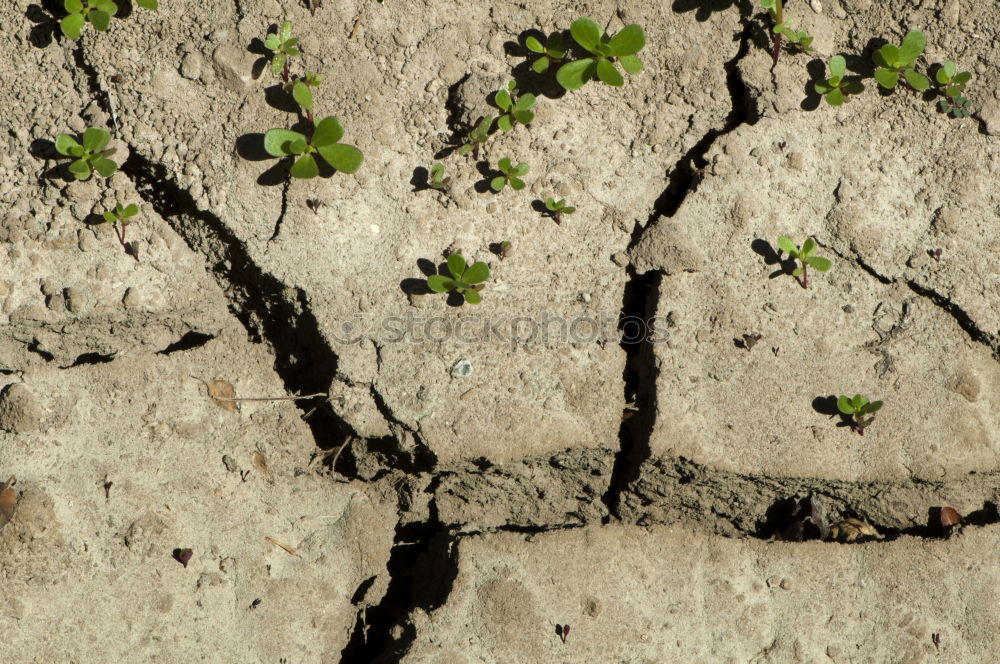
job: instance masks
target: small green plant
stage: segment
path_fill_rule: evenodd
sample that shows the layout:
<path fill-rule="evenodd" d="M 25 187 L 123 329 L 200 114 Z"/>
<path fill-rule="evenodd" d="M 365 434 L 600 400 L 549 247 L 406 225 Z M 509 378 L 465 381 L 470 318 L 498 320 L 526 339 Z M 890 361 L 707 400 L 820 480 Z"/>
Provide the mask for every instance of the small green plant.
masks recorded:
<path fill-rule="evenodd" d="M 443 191 L 450 183 L 452 177 L 445 177 L 445 168 L 443 164 L 435 163 L 429 171 L 428 184 L 429 187 Z"/>
<path fill-rule="evenodd" d="M 317 176 L 320 171 L 314 155 L 318 154 L 331 166 L 337 170 L 346 173 L 355 173 L 360 167 L 363 160 L 363 154 L 357 147 L 339 143 L 345 132 L 336 117 L 330 116 L 317 122 L 310 138 L 299 132 L 285 129 L 273 129 L 266 132 L 264 139 L 265 150 L 273 156 L 280 157 L 290 156 L 297 157 L 289 173 L 296 178 L 309 179 Z"/>
<path fill-rule="evenodd" d="M 131 204 L 124 206 L 117 204 L 114 209 L 103 213 L 104 223 L 110 223 L 114 229 L 121 245 L 127 254 L 131 255 L 138 261 L 138 251 L 134 244 L 126 242 L 126 228 L 131 223 L 130 219 L 138 214 L 139 210 L 137 204 Z"/>
<path fill-rule="evenodd" d="M 804 289 L 808 288 L 808 279 L 807 268 L 811 266 L 823 273 L 832 267 L 831 260 L 812 255 L 817 246 L 813 238 L 809 236 L 800 249 L 786 236 L 780 236 L 777 242 L 779 249 L 787 253 L 791 259 L 800 261 L 803 266 L 793 270 L 792 275 L 800 278 L 800 284 Z"/>
<path fill-rule="evenodd" d="M 498 257 L 502 260 L 510 256 L 513 251 L 513 247 L 511 241 L 501 241 L 497 247 L 497 253 Z"/>
<path fill-rule="evenodd" d="M 570 31 L 575 42 L 593 56 L 570 62 L 561 66 L 557 72 L 556 79 L 566 90 L 575 90 L 581 88 L 587 82 L 596 78 L 609 85 L 617 87 L 624 85 L 624 79 L 615 64 L 616 60 L 627 73 L 634 75 L 643 69 L 642 61 L 635 55 L 645 46 L 645 35 L 642 28 L 635 24 L 628 25 L 611 38 L 595 22 L 588 18 L 580 18 L 572 23 Z"/>
<path fill-rule="evenodd" d="M 528 172 L 529 168 L 528 164 L 523 162 L 513 166 L 511 160 L 505 157 L 499 160 L 498 164 L 498 168 L 504 175 L 497 176 L 492 179 L 490 185 L 495 192 L 500 192 L 503 188 L 509 184 L 512 189 L 517 190 L 525 189 L 526 183 L 519 177 L 524 175 Z"/>
<path fill-rule="evenodd" d="M 811 46 L 813 39 L 806 31 L 795 30 L 792 26 L 790 21 L 785 21 L 783 17 L 783 0 L 761 0 L 761 6 L 769 11 L 773 24 L 772 31 L 774 36 L 773 41 L 772 58 L 774 63 L 777 63 L 783 46 L 793 51 L 808 53 L 812 52 Z M 784 44 L 781 38 L 784 37 Z"/>
<path fill-rule="evenodd" d="M 458 153 L 464 155 L 472 153 L 474 160 L 478 160 L 481 145 L 487 141 L 489 137 L 489 131 L 493 121 L 492 118 L 483 117 L 477 122 L 476 126 L 469 131 L 466 137 L 466 142 L 458 148 Z"/>
<path fill-rule="evenodd" d="M 929 79 L 915 70 L 916 60 L 924 51 L 926 40 L 923 33 L 913 29 L 905 35 L 900 46 L 886 44 L 879 48 L 873 55 L 873 60 L 877 67 L 874 75 L 879 85 L 887 89 L 894 89 L 902 76 L 907 85 L 917 91 L 926 90 L 930 85 Z"/>
<path fill-rule="evenodd" d="M 290 83 L 288 58 L 299 54 L 297 46 L 299 39 L 291 37 L 291 22 L 286 20 L 282 24 L 277 33 L 269 33 L 264 40 L 264 46 L 272 52 L 272 72 L 276 75 L 281 75 L 283 82 Z"/>
<path fill-rule="evenodd" d="M 490 277 L 489 266 L 483 262 L 477 262 L 469 266 L 459 252 L 448 255 L 447 262 L 448 270 L 451 276 L 432 275 L 427 278 L 428 287 L 435 292 L 441 293 L 453 291 L 460 293 L 469 304 L 477 304 L 481 302 L 480 292 L 484 286 L 484 282 Z"/>
<path fill-rule="evenodd" d="M 565 199 L 556 200 L 552 198 L 547 198 L 544 205 L 552 217 L 557 224 L 561 224 L 561 214 L 573 214 L 576 210 L 576 208 L 572 206 L 567 206 Z"/>
<path fill-rule="evenodd" d="M 535 72 L 540 74 L 545 72 L 549 69 L 551 62 L 564 60 L 566 54 L 566 50 L 563 43 L 563 34 L 560 32 L 553 32 L 548 38 L 544 44 L 532 35 L 527 38 L 525 43 L 527 50 L 541 55 L 533 61 L 531 67 Z"/>
<path fill-rule="evenodd" d="M 940 110 L 956 118 L 968 117 L 971 112 L 971 101 L 962 95 L 966 85 L 972 78 L 970 71 L 958 72 L 954 62 L 948 61 L 938 66 L 934 76 L 938 91 L 943 97 L 938 103 Z"/>
<path fill-rule="evenodd" d="M 833 106 L 838 106 L 849 100 L 849 95 L 862 93 L 864 89 L 864 84 L 855 78 L 849 79 L 845 78 L 846 72 L 846 62 L 843 56 L 835 55 L 829 61 L 830 78 L 814 85 L 815 91 L 826 99 L 827 103 Z"/>
<path fill-rule="evenodd" d="M 94 171 L 104 177 L 109 177 L 117 170 L 118 165 L 108 158 L 115 150 L 104 150 L 111 138 L 109 132 L 99 128 L 88 128 L 83 134 L 79 141 L 70 134 L 58 134 L 55 144 L 56 151 L 62 155 L 75 158 L 68 166 L 70 173 L 78 180 L 87 180 Z"/>
<path fill-rule="evenodd" d="M 534 105 L 536 101 L 535 95 L 529 93 L 519 96 L 515 80 L 510 80 L 506 90 L 497 91 L 494 96 L 494 102 L 501 112 L 500 116 L 496 118 L 498 128 L 503 132 L 509 132 L 517 122 L 526 125 L 530 124 L 534 118 L 534 113 L 530 110 Z"/>
<path fill-rule="evenodd" d="M 98 31 L 104 31 L 108 29 L 111 19 L 118 11 L 117 5 L 111 0 L 64 0 L 63 6 L 68 15 L 60 21 L 60 30 L 67 38 L 76 39 L 80 36 L 85 23 L 90 22 Z"/>
<path fill-rule="evenodd" d="M 874 418 L 874 413 L 878 411 L 883 405 L 883 401 L 870 401 L 865 397 L 859 394 L 855 394 L 852 398 L 845 395 L 839 397 L 837 402 L 838 410 L 845 415 L 853 417 L 853 427 L 860 435 L 864 435 L 864 429 L 871 424 Z"/>

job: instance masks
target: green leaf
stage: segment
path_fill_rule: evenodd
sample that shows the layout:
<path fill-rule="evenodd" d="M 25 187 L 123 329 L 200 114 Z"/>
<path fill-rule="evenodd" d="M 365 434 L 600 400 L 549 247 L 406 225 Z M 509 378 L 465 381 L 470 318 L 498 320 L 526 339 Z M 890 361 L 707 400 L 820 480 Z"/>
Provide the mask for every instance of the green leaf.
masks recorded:
<path fill-rule="evenodd" d="M 570 207 L 564 207 L 561 211 L 562 213 L 567 214 L 573 214 L 576 210 L 576 208 L 572 206 L 568 206 Z"/>
<path fill-rule="evenodd" d="M 807 237 L 804 243 L 800 252 L 802 256 L 808 256 L 815 250 L 816 246 L 815 240 L 811 237 Z"/>
<path fill-rule="evenodd" d="M 71 39 L 77 39 L 80 35 L 85 22 L 83 15 L 79 13 L 72 13 L 60 21 L 60 29 L 65 36 Z"/>
<path fill-rule="evenodd" d="M 356 172 L 362 164 L 363 160 L 363 153 L 357 148 L 353 146 L 345 144 L 338 143 L 333 145 L 317 147 L 317 151 L 330 166 L 341 172 L 350 174 Z"/>
<path fill-rule="evenodd" d="M 558 69 L 556 77 L 558 82 L 567 90 L 575 90 L 581 88 L 588 80 L 592 79 L 596 70 L 595 58 L 586 58 L 565 64 Z"/>
<path fill-rule="evenodd" d="M 511 188 L 517 191 L 524 189 L 526 185 L 524 181 L 517 177 L 511 176 L 509 179 Z"/>
<path fill-rule="evenodd" d="M 431 180 L 435 182 L 439 182 L 442 178 L 444 174 L 444 165 L 439 163 L 432 166 L 429 172 L 431 177 Z"/>
<path fill-rule="evenodd" d="M 466 302 L 470 304 L 477 304 L 481 303 L 481 295 L 477 291 L 471 290 L 467 290 L 462 293 Z"/>
<path fill-rule="evenodd" d="M 952 80 L 953 85 L 959 85 L 964 87 L 971 79 L 973 75 L 967 71 L 956 74 Z"/>
<path fill-rule="evenodd" d="M 837 402 L 838 410 L 842 413 L 846 415 L 851 415 L 854 413 L 854 409 L 849 398 L 843 395 L 838 398 Z"/>
<path fill-rule="evenodd" d="M 58 153 L 67 156 L 71 156 L 70 149 L 74 147 L 80 147 L 80 145 L 74 137 L 68 134 L 59 134 L 55 142 L 55 147 Z"/>
<path fill-rule="evenodd" d="M 877 69 L 874 76 L 879 84 L 882 88 L 892 89 L 895 87 L 898 81 L 898 74 L 894 71 L 887 69 Z"/>
<path fill-rule="evenodd" d="M 124 208 L 124 217 L 130 217 L 135 216 L 138 212 L 138 206 L 135 204 L 130 204 Z"/>
<path fill-rule="evenodd" d="M 484 282 L 489 278 L 490 274 L 488 265 L 483 262 L 477 262 L 467 268 L 463 276 L 463 281 L 468 284 L 478 284 Z"/>
<path fill-rule="evenodd" d="M 93 161 L 93 167 L 102 177 L 110 177 L 117 169 L 117 163 L 111 160 L 103 157 L 99 157 Z"/>
<path fill-rule="evenodd" d="M 110 132 L 99 128 L 88 128 L 84 133 L 82 137 L 82 145 L 87 152 L 94 153 L 101 151 L 108 143 L 110 139 Z"/>
<path fill-rule="evenodd" d="M 900 59 L 899 54 L 899 48 L 891 44 L 886 44 L 881 47 L 874 53 L 873 58 L 877 65 L 884 68 L 898 68 Z"/>
<path fill-rule="evenodd" d="M 305 136 L 298 132 L 285 129 L 272 129 L 265 133 L 264 140 L 265 151 L 272 156 L 279 157 L 295 154 L 290 149 L 290 144 L 296 141 L 305 141 Z"/>
<path fill-rule="evenodd" d="M 558 211 L 563 203 L 564 199 L 559 200 L 561 201 L 556 201 L 552 198 L 547 198 L 545 202 L 546 208 L 550 211 Z"/>
<path fill-rule="evenodd" d="M 527 49 L 533 52 L 538 53 L 544 53 L 545 49 L 536 37 L 532 36 L 528 36 L 525 43 Z"/>
<path fill-rule="evenodd" d="M 804 268 L 797 268 L 792 271 L 792 275 L 797 277 L 802 276 L 805 272 Z"/>
<path fill-rule="evenodd" d="M 636 55 L 627 55 L 620 57 L 619 62 L 624 70 L 631 75 L 635 75 L 642 71 L 643 67 L 642 61 Z"/>
<path fill-rule="evenodd" d="M 859 81 L 847 81 L 842 87 L 843 91 L 847 94 L 861 94 L 864 90 L 864 84 Z"/>
<path fill-rule="evenodd" d="M 433 291 L 440 293 L 447 292 L 451 290 L 456 286 L 453 280 L 442 275 L 432 275 L 427 278 L 428 287 Z"/>
<path fill-rule="evenodd" d="M 537 73 L 541 74 L 548 70 L 550 62 L 549 58 L 546 56 L 542 56 L 534 61 L 531 66 L 533 70 Z"/>
<path fill-rule="evenodd" d="M 904 72 L 904 76 L 908 83 L 917 91 L 924 91 L 930 86 L 930 82 L 928 78 L 912 69 L 909 69 Z"/>
<path fill-rule="evenodd" d="M 497 118 L 497 123 L 498 127 L 502 132 L 506 132 L 510 131 L 513 127 L 513 123 L 511 119 L 508 115 L 504 115 Z"/>
<path fill-rule="evenodd" d="M 83 0 L 64 0 L 63 6 L 67 13 L 79 13 L 83 11 Z"/>
<path fill-rule="evenodd" d="M 832 266 L 832 262 L 828 259 L 821 257 L 807 257 L 804 262 L 822 272 L 828 271 Z"/>
<path fill-rule="evenodd" d="M 529 170 L 529 164 L 521 162 L 510 171 L 511 175 L 517 176 L 521 176 L 526 174 Z"/>
<path fill-rule="evenodd" d="M 515 111 L 513 114 L 515 119 L 522 124 L 527 125 L 531 123 L 535 117 L 533 112 L 529 111 Z"/>
<path fill-rule="evenodd" d="M 597 74 L 601 81 L 611 86 L 618 87 L 624 85 L 624 79 L 613 64 L 609 60 L 601 58 L 597 62 Z"/>
<path fill-rule="evenodd" d="M 505 173 L 509 173 L 512 167 L 510 159 L 506 157 L 499 159 L 498 166 L 499 170 Z"/>
<path fill-rule="evenodd" d="M 447 258 L 447 264 L 450 274 L 456 279 L 462 279 L 463 276 L 466 269 L 466 261 L 460 253 L 452 253 Z"/>
<path fill-rule="evenodd" d="M 278 53 L 273 56 L 272 62 L 272 73 L 276 75 L 282 74 L 287 57 L 284 53 Z"/>
<path fill-rule="evenodd" d="M 89 12 L 89 19 L 90 21 L 98 31 L 106 31 L 109 26 L 111 18 L 111 14 L 101 10 L 95 9 Z"/>
<path fill-rule="evenodd" d="M 102 215 L 105 221 L 109 223 L 113 223 L 117 221 L 117 217 L 115 213 L 111 211 L 105 211 Z"/>
<path fill-rule="evenodd" d="M 762 8 L 769 9 L 775 9 L 775 0 L 761 0 L 761 4 Z"/>
<path fill-rule="evenodd" d="M 829 67 L 830 71 L 833 76 L 843 77 L 846 73 L 846 61 L 844 57 L 840 55 L 831 56 L 829 63 Z"/>
<path fill-rule="evenodd" d="M 573 38 L 583 48 L 593 53 L 601 38 L 603 31 L 595 22 L 588 18 L 579 18 L 572 23 L 570 31 Z"/>
<path fill-rule="evenodd" d="M 924 34 L 920 31 L 914 30 L 909 32 L 904 36 L 901 47 L 898 52 L 899 58 L 902 62 L 902 66 L 912 65 L 916 60 L 924 51 L 926 40 Z"/>
<path fill-rule="evenodd" d="M 785 236 L 780 236 L 777 241 L 777 244 L 780 249 L 791 256 L 792 255 L 797 252 L 796 247 L 789 237 Z"/>
<path fill-rule="evenodd" d="M 296 81 L 292 90 L 292 95 L 296 102 L 304 109 L 311 112 L 313 108 L 313 99 L 311 91 L 307 85 L 300 81 Z"/>
<path fill-rule="evenodd" d="M 622 56 L 633 55 L 643 48 L 645 44 L 645 35 L 643 30 L 639 25 L 633 24 L 625 27 L 612 38 L 609 43 L 611 50 L 611 55 L 616 56 Z"/>
<path fill-rule="evenodd" d="M 69 164 L 68 169 L 73 176 L 80 180 L 84 180 L 91 176 L 91 165 L 84 159 L 77 159 Z"/>
<path fill-rule="evenodd" d="M 499 108 L 506 111 L 510 109 L 512 105 L 512 101 L 509 92 L 502 90 L 494 94 L 494 102 L 497 106 Z"/>
<path fill-rule="evenodd" d="M 317 123 L 312 138 L 311 145 L 318 147 L 327 146 L 338 142 L 344 136 L 344 130 L 336 117 L 332 116 L 328 116 Z"/>
<path fill-rule="evenodd" d="M 854 408 L 856 412 L 869 401 L 866 398 L 859 394 L 855 394 L 851 399 L 851 403 Z"/>
<path fill-rule="evenodd" d="M 137 0 L 137 3 L 140 7 L 151 10 L 155 10 L 159 8 L 158 7 L 157 0 Z"/>
<path fill-rule="evenodd" d="M 504 176 L 497 176 L 492 179 L 490 183 L 491 188 L 496 192 L 500 192 L 506 184 L 507 178 Z"/>
<path fill-rule="evenodd" d="M 459 155 L 466 155 L 473 151 L 473 146 L 470 144 L 466 144 L 459 147 L 457 151 Z"/>
<path fill-rule="evenodd" d="M 530 93 L 520 96 L 514 106 L 515 111 L 527 111 L 531 109 L 536 102 L 536 96 Z"/>
<path fill-rule="evenodd" d="M 287 41 L 291 36 L 291 21 L 285 20 L 279 29 L 278 33 L 279 39 L 283 42 Z"/>
<path fill-rule="evenodd" d="M 878 411 L 883 405 L 883 401 L 876 401 L 869 403 L 865 406 L 864 411 L 867 414 L 873 413 Z"/>
<path fill-rule="evenodd" d="M 318 166 L 312 154 L 305 154 L 297 159 L 289 171 L 292 177 L 303 179 L 310 179 L 315 177 L 319 174 Z"/>
<path fill-rule="evenodd" d="M 830 91 L 825 97 L 825 98 L 829 105 L 834 106 L 838 106 L 842 105 L 845 99 L 844 93 L 839 87 Z"/>
<path fill-rule="evenodd" d="M 270 33 L 266 35 L 264 42 L 264 47 L 272 51 L 276 51 L 280 45 L 280 41 L 277 35 L 273 33 Z"/>

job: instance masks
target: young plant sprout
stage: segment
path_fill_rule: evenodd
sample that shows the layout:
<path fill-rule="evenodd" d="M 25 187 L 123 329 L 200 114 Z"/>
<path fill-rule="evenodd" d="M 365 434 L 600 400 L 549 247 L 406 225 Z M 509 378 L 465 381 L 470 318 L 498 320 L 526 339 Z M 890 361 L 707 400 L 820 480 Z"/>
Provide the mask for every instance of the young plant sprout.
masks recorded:
<path fill-rule="evenodd" d="M 814 88 L 817 94 L 822 95 L 831 106 L 838 106 L 849 100 L 849 95 L 862 93 L 864 86 L 857 78 L 846 79 L 846 62 L 843 56 L 835 55 L 829 61 L 830 78 L 815 84 Z"/>
<path fill-rule="evenodd" d="M 432 275 L 427 278 L 428 287 L 434 292 L 443 293 L 454 290 L 461 294 L 469 304 L 477 304 L 481 302 L 480 292 L 484 286 L 484 282 L 490 277 L 489 266 L 483 262 L 477 262 L 469 266 L 460 253 L 453 253 L 447 257 L 448 270 L 452 277 L 446 277 L 442 275 Z"/>
<path fill-rule="evenodd" d="M 508 257 L 512 254 L 513 250 L 512 243 L 509 241 L 501 241 L 498 245 L 497 249 L 497 253 L 498 257 L 502 260 Z"/>
<path fill-rule="evenodd" d="M 543 45 L 536 37 L 532 36 L 527 37 L 525 44 L 528 50 L 541 56 L 533 61 L 531 67 L 535 72 L 540 74 L 547 71 L 552 61 L 559 61 L 564 59 L 566 55 L 566 50 L 563 44 L 563 33 L 554 31 Z"/>
<path fill-rule="evenodd" d="M 616 60 L 627 73 L 635 75 L 643 69 L 642 62 L 635 54 L 645 46 L 645 35 L 643 29 L 637 24 L 628 25 L 611 38 L 595 22 L 588 18 L 580 18 L 572 23 L 570 31 L 575 42 L 593 56 L 570 62 L 561 66 L 557 72 L 556 79 L 566 90 L 577 90 L 589 81 L 596 78 L 609 85 L 617 87 L 624 85 L 624 79 L 615 64 Z"/>
<path fill-rule="evenodd" d="M 900 46 L 885 44 L 873 54 L 873 60 L 877 67 L 874 75 L 879 84 L 885 89 L 894 89 L 901 75 L 908 86 L 917 91 L 926 90 L 930 85 L 929 79 L 915 70 L 916 59 L 924 52 L 926 40 L 923 32 L 912 30 L 905 35 Z"/>
<path fill-rule="evenodd" d="M 479 120 L 474 128 L 470 130 L 466 137 L 466 143 L 458 148 L 458 153 L 464 155 L 472 153 L 474 160 L 478 160 L 480 147 L 489 137 L 489 130 L 492 124 L 493 119 L 484 117 Z"/>
<path fill-rule="evenodd" d="M 62 155 L 76 158 L 68 166 L 70 173 L 78 180 L 87 180 L 94 171 L 104 177 L 109 177 L 117 170 L 118 165 L 107 157 L 115 152 L 115 150 L 104 150 L 110 139 L 110 132 L 99 128 L 88 128 L 83 134 L 79 142 L 72 136 L 68 134 L 59 134 L 55 142 L 55 147 L 58 153 Z"/>
<path fill-rule="evenodd" d="M 791 259 L 798 260 L 802 263 L 802 267 L 793 270 L 792 275 L 800 278 L 800 284 L 804 289 L 808 288 L 808 281 L 807 268 L 811 266 L 822 272 L 829 270 L 833 264 L 828 259 L 812 255 L 817 245 L 812 237 L 808 237 L 800 249 L 786 236 L 780 236 L 777 242 L 779 249 L 787 253 Z"/>
<path fill-rule="evenodd" d="M 435 189 L 443 191 L 450 183 L 452 177 L 445 177 L 445 168 L 443 164 L 435 163 L 429 171 L 428 186 Z"/>
<path fill-rule="evenodd" d="M 126 242 L 126 228 L 131 223 L 130 218 L 138 215 L 138 207 L 135 203 L 124 206 L 117 204 L 114 209 L 103 213 L 104 222 L 112 224 L 121 245 L 126 253 L 138 260 L 138 251 L 134 244 Z"/>
<path fill-rule="evenodd" d="M 860 435 L 864 436 L 864 429 L 871 424 L 874 418 L 874 413 L 882 407 L 883 401 L 870 401 L 865 397 L 859 394 L 855 394 L 852 398 L 845 395 L 839 397 L 837 402 L 838 410 L 845 415 L 853 417 L 853 427 Z"/>
<path fill-rule="evenodd" d="M 314 154 L 318 154 L 331 166 L 337 170 L 346 173 L 355 173 L 360 167 L 363 160 L 363 154 L 357 147 L 339 143 L 345 132 L 336 117 L 330 116 L 317 122 L 310 139 L 303 134 L 292 130 L 282 129 L 273 129 L 266 132 L 264 139 L 265 150 L 273 156 L 280 157 L 290 156 L 297 157 L 289 173 L 296 178 L 308 179 L 318 176 L 319 170 Z"/>
<path fill-rule="evenodd" d="M 519 177 L 524 175 L 528 172 L 529 168 L 528 164 L 523 162 L 513 166 L 510 159 L 505 157 L 499 160 L 498 167 L 503 174 L 492 179 L 490 185 L 495 192 L 500 192 L 503 188 L 509 184 L 512 189 L 517 190 L 525 189 L 526 183 Z"/>
<path fill-rule="evenodd" d="M 558 201 L 552 198 L 547 198 L 545 202 L 545 206 L 556 223 L 561 224 L 561 214 L 571 214 L 577 211 L 575 207 L 566 205 L 565 199 L 559 199 Z"/>
<path fill-rule="evenodd" d="M 948 61 L 938 66 L 935 75 L 935 80 L 939 93 L 945 97 L 938 102 L 940 110 L 956 118 L 969 117 L 971 102 L 962 95 L 966 85 L 971 79 L 971 72 L 958 72 L 954 62 Z"/>
<path fill-rule="evenodd" d="M 288 58 L 299 54 L 297 47 L 298 39 L 291 37 L 291 22 L 285 20 L 277 33 L 269 33 L 264 40 L 264 46 L 272 52 L 272 72 L 276 75 L 281 75 L 283 82 L 290 83 Z"/>
<path fill-rule="evenodd" d="M 98 31 L 104 31 L 108 29 L 111 19 L 118 11 L 117 5 L 111 0 L 64 0 L 63 6 L 68 15 L 60 21 L 60 29 L 63 35 L 71 39 L 77 39 L 80 35 L 85 23 L 90 22 Z"/>
<path fill-rule="evenodd" d="M 812 52 L 811 45 L 813 38 L 805 31 L 798 31 L 791 27 L 791 22 L 783 20 L 783 0 L 761 0 L 761 6 L 768 10 L 774 24 L 772 31 L 774 35 L 773 42 L 772 57 L 774 64 L 777 64 L 783 45 L 791 50 L 807 53 Z M 786 43 L 781 42 L 783 36 Z"/>
<path fill-rule="evenodd" d="M 494 96 L 494 102 L 501 111 L 501 115 L 496 118 L 498 128 L 503 132 L 508 132 L 519 122 L 525 125 L 530 124 L 534 118 L 534 113 L 530 110 L 534 105 L 536 101 L 535 95 L 529 93 L 519 96 L 515 80 L 510 80 L 506 90 L 497 91 Z"/>

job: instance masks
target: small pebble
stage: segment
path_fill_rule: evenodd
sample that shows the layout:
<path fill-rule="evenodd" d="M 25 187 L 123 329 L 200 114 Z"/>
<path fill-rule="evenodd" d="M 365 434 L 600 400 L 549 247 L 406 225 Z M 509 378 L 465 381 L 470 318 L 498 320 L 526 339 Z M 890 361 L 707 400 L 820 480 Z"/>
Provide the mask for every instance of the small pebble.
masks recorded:
<path fill-rule="evenodd" d="M 462 378 L 470 376 L 472 374 L 473 368 L 471 364 L 468 360 L 463 359 L 456 362 L 451 368 L 451 376 L 454 378 Z"/>

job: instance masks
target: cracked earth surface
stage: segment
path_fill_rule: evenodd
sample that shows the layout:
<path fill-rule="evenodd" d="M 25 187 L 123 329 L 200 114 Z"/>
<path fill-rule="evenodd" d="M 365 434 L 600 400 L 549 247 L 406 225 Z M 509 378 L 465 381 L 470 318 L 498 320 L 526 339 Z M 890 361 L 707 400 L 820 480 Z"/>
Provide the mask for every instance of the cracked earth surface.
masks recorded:
<path fill-rule="evenodd" d="M 8 117 L 0 175 L 5 260 L 0 267 L 0 473 L 17 476 L 18 511 L 0 533 L 0 643 L 24 661 L 439 662 L 987 662 L 1000 645 L 1000 467 L 1000 288 L 997 165 L 1000 12 L 990 5 L 925 0 L 887 9 L 865 0 L 788 3 L 823 58 L 923 28 L 930 61 L 950 58 L 973 72 L 978 113 L 954 122 L 913 96 L 867 94 L 836 110 L 805 95 L 814 61 L 786 53 L 772 70 L 764 18 L 749 2 L 679 0 L 654 6 L 610 3 L 460 6 L 443 2 L 344 2 L 310 14 L 304 3 L 252 0 L 215 4 L 175 0 L 154 13 L 137 10 L 76 42 L 51 37 L 52 3 L 2 9 L 9 60 L 0 67 Z M 285 17 L 293 21 L 308 69 L 328 76 L 315 95 L 367 157 L 359 174 L 291 182 L 259 153 L 261 133 L 290 121 L 252 43 Z M 644 71 L 618 90 L 595 85 L 562 96 L 524 72 L 516 38 L 526 29 L 552 30 L 578 14 L 645 26 Z M 447 193 L 413 190 L 414 169 L 429 166 L 459 126 L 489 112 L 485 97 L 511 77 L 539 93 L 536 121 L 486 144 L 485 160 L 529 161 L 528 190 L 494 195 L 476 191 L 482 174 L 456 154 L 443 160 L 455 180 Z M 51 139 L 91 125 L 109 128 L 121 170 L 106 182 L 69 182 L 59 175 Z M 455 307 L 411 287 L 450 248 L 490 263 L 492 274 L 479 308 Z M 796 504 L 810 495 L 831 521 L 860 518 L 878 534 L 862 543 L 780 541 Z M 772 262 L 770 247 L 781 234 L 814 237 L 835 266 L 802 290 Z M 138 261 L 124 254 L 111 232 L 83 221 L 123 200 L 141 203 Z M 829 396 L 857 391 L 887 403 L 862 438 L 828 412 Z M 207 397 L 210 380 L 228 380 L 241 398 L 323 394 L 312 399 L 244 401 L 226 410 Z M 567 198 L 579 211 L 557 226 L 530 205 L 550 195 Z M 943 540 L 933 518 L 944 504 L 966 516 L 962 530 Z M 487 247 L 505 238 L 516 248 L 502 263 Z M 175 548 L 193 549 L 185 567 L 171 557 Z M 744 334 L 761 336 L 750 349 L 736 345 Z M 629 338 L 638 322 L 652 335 Z"/>

